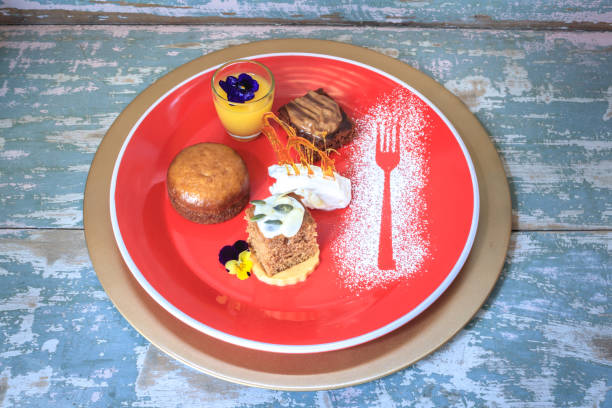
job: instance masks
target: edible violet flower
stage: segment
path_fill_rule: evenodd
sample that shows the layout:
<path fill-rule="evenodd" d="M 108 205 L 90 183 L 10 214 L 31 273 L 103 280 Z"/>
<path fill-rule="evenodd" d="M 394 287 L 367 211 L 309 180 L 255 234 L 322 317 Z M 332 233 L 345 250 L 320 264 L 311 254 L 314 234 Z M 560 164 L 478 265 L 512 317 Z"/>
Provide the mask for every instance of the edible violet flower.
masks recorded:
<path fill-rule="evenodd" d="M 231 245 L 224 246 L 219 253 L 219 261 L 225 268 L 227 272 L 238 277 L 238 279 L 243 280 L 250 277 L 253 263 L 250 258 L 250 252 L 248 249 L 248 245 L 244 240 L 240 240 Z"/>
<path fill-rule="evenodd" d="M 238 103 L 243 103 L 254 98 L 254 93 L 259 89 L 259 85 L 257 81 L 249 75 L 245 73 L 241 73 L 237 78 L 233 76 L 228 76 L 225 81 L 221 80 L 219 82 L 220 87 L 226 92 L 228 101 Z"/>

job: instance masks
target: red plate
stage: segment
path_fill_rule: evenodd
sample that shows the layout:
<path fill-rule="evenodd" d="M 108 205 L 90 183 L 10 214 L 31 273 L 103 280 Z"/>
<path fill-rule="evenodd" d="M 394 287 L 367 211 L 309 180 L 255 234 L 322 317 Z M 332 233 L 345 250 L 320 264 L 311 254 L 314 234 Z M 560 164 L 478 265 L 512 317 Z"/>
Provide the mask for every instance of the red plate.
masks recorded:
<path fill-rule="evenodd" d="M 305 353 L 334 350 L 356 345 L 388 333 L 418 315 L 442 294 L 461 269 L 473 242 L 478 220 L 478 188 L 472 162 L 459 135 L 439 110 L 408 85 L 380 70 L 349 60 L 317 54 L 283 53 L 250 57 L 267 65 L 275 75 L 277 92 L 274 109 L 311 89 L 324 88 L 356 122 L 358 134 L 353 142 L 340 150 L 336 160 L 337 171 L 351 179 L 353 198 L 348 208 L 329 212 L 312 210 L 318 226 L 321 264 L 305 282 L 289 287 L 272 287 L 257 280 L 256 276 L 242 282 L 227 273 L 217 258 L 221 247 L 246 238 L 244 212 L 223 224 L 199 225 L 186 220 L 175 212 L 168 199 L 165 180 L 167 169 L 174 156 L 186 146 L 205 141 L 225 143 L 237 151 L 247 164 L 251 182 L 251 199 L 266 198 L 271 183 L 266 170 L 276 159 L 265 136 L 247 144 L 233 141 L 223 130 L 213 106 L 210 85 L 213 67 L 183 82 L 154 103 L 132 129 L 116 162 L 111 185 L 110 208 L 114 233 L 124 260 L 140 284 L 158 303 L 182 321 L 207 334 L 237 345 L 272 352 Z M 398 157 L 385 157 L 377 152 L 377 134 L 393 135 L 395 128 L 399 139 Z M 389 193 L 384 192 L 388 181 Z"/>

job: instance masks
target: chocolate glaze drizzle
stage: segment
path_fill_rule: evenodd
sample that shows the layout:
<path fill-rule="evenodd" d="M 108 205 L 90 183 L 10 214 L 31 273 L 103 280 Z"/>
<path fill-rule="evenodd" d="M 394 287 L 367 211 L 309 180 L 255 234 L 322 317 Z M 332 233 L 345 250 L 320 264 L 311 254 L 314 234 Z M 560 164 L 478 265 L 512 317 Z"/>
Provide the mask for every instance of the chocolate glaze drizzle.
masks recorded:
<path fill-rule="evenodd" d="M 308 93 L 289 102 L 286 106 L 287 113 L 292 123 L 303 130 L 315 136 L 323 138 L 328 134 L 332 133 L 337 130 L 342 120 L 342 116 L 341 109 L 335 101 L 325 95 L 322 95 L 314 91 L 309 91 Z"/>

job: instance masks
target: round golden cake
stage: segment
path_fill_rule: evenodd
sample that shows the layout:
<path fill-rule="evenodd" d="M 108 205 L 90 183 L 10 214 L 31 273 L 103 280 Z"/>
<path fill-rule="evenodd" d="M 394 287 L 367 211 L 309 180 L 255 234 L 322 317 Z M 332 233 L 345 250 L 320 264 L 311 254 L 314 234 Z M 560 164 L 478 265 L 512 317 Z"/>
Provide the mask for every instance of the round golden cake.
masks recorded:
<path fill-rule="evenodd" d="M 169 167 L 167 175 L 167 185 L 170 201 L 178 213 L 184 217 L 194 222 L 204 224 L 220 223 L 236 216 L 245 206 L 248 202 L 250 185 L 246 165 L 240 156 L 232 149 L 226 145 L 215 143 L 201 143 L 185 148 L 175 157 Z"/>

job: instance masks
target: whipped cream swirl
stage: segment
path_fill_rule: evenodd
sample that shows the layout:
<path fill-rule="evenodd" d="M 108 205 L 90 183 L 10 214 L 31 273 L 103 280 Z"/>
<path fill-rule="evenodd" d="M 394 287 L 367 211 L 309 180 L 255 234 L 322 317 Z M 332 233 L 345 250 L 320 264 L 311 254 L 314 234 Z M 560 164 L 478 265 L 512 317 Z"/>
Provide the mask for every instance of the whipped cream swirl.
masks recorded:
<path fill-rule="evenodd" d="M 334 178 L 324 176 L 321 168 L 313 165 L 310 166 L 315 174 L 309 175 L 306 167 L 298 163 L 299 175 L 295 174 L 294 170 L 291 166 L 287 167 L 278 165 L 273 165 L 268 168 L 268 175 L 277 180 L 269 189 L 271 194 L 284 194 L 289 192 L 293 192 L 302 198 L 302 202 L 307 208 L 326 210 L 332 210 L 344 208 L 350 203 L 351 197 L 351 185 L 350 180 L 334 172 Z"/>

